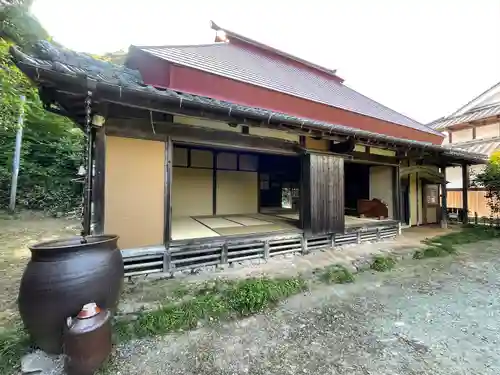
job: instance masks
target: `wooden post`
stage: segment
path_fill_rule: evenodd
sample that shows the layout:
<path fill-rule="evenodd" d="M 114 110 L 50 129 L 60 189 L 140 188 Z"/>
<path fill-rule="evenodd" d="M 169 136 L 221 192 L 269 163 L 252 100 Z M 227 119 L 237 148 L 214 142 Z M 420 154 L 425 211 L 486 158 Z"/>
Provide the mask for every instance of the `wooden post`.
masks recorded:
<path fill-rule="evenodd" d="M 463 164 L 462 167 L 462 197 L 463 215 L 462 220 L 463 224 L 468 224 L 468 211 L 469 213 L 468 206 L 468 198 L 469 176 L 469 167 L 467 164 Z"/>
<path fill-rule="evenodd" d="M 167 248 L 171 239 L 172 223 L 172 202 L 171 198 L 172 188 L 172 180 L 173 158 L 173 145 L 171 137 L 167 137 L 165 144 L 164 174 L 164 243 Z"/>
<path fill-rule="evenodd" d="M 401 221 L 402 216 L 401 207 L 401 186 L 400 169 L 399 165 L 394 167 L 392 172 L 393 186 L 393 219 L 396 220 Z"/>
<path fill-rule="evenodd" d="M 441 184 L 441 226 L 442 228 L 446 228 L 448 227 L 447 212 L 447 197 L 446 176 L 446 167 L 444 164 L 441 168 L 443 177 L 443 181 Z"/>

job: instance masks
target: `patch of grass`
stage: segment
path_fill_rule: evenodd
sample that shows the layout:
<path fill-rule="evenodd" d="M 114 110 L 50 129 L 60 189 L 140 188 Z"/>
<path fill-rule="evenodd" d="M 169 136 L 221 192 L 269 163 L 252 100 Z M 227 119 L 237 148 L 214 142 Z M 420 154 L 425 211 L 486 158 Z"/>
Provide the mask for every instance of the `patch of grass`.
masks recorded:
<path fill-rule="evenodd" d="M 422 241 L 422 242 L 428 246 L 415 252 L 413 258 L 418 259 L 441 257 L 457 253 L 457 249 L 456 246 L 463 245 L 496 238 L 500 238 L 500 230 L 491 227 L 471 226 L 464 226 L 464 228 L 460 231 L 451 233 Z"/>
<path fill-rule="evenodd" d="M 20 359 L 25 353 L 29 345 L 29 340 L 28 336 L 21 327 L 16 327 L 11 329 L 0 331 L 0 373 L 5 375 L 10 374 L 14 374 L 20 366 Z"/>
<path fill-rule="evenodd" d="M 370 267 L 371 269 L 376 271 L 379 272 L 384 272 L 392 269 L 395 267 L 396 263 L 395 259 L 389 256 L 383 256 L 379 255 L 374 257 L 374 259 Z"/>
<path fill-rule="evenodd" d="M 319 271 L 319 279 L 323 282 L 329 284 L 344 284 L 354 282 L 354 275 L 345 267 L 341 265 L 331 265 Z"/>
<path fill-rule="evenodd" d="M 290 296 L 298 293 L 307 289 L 307 283 L 301 278 L 274 279 L 262 278 L 260 279 L 250 279 L 238 281 L 228 281 L 220 282 L 199 290 L 190 300 L 175 304 L 169 303 L 157 310 L 139 313 L 135 320 L 117 319 L 114 324 L 118 341 L 125 341 L 130 339 L 164 334 L 174 331 L 195 328 L 200 321 L 226 319 L 251 315 L 262 311 L 273 306 Z"/>

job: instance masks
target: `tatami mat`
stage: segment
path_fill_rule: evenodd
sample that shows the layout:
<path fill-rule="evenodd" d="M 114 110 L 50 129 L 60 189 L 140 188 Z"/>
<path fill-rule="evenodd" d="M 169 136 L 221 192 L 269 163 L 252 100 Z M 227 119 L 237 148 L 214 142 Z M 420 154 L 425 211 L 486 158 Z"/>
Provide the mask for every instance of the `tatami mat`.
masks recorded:
<path fill-rule="evenodd" d="M 276 231 L 290 229 L 294 228 L 296 227 L 277 224 L 270 224 L 268 225 L 261 225 L 245 226 L 226 228 L 218 228 L 217 231 L 220 235 L 243 235 L 255 233 L 263 233 Z"/>
<path fill-rule="evenodd" d="M 228 220 L 222 217 L 205 217 L 201 218 L 196 216 L 196 220 L 213 229 L 229 227 L 236 227 L 241 226 L 243 225 L 236 222 Z"/>
<path fill-rule="evenodd" d="M 290 213 L 286 214 L 277 214 L 276 216 L 287 219 L 299 220 L 299 213 Z"/>
<path fill-rule="evenodd" d="M 349 225 L 364 224 L 371 222 L 376 222 L 380 221 L 380 220 L 373 218 L 361 218 L 353 216 L 347 216 L 346 214 L 345 219 L 345 225 Z"/>
<path fill-rule="evenodd" d="M 172 223 L 172 240 L 180 240 L 198 238 L 219 236 L 219 234 L 193 219 L 189 217 L 185 217 L 181 218 L 173 218 Z"/>
<path fill-rule="evenodd" d="M 232 217 L 227 217 L 227 219 L 245 226 L 255 226 L 262 225 L 273 224 L 273 222 L 266 220 L 262 220 L 257 218 L 246 216 L 230 216 Z"/>

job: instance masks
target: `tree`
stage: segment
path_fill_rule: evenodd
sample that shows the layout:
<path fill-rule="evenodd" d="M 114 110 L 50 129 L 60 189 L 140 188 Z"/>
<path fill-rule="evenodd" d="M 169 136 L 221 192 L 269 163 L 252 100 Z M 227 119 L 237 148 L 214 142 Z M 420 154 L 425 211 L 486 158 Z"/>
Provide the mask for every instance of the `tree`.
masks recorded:
<path fill-rule="evenodd" d="M 29 2 L 9 1 L 10 4 L 0 9 L 0 172 L 0 207 L 7 207 L 10 189 L 12 160 L 17 126 L 17 120 L 21 104 L 20 95 L 26 96 L 23 142 L 21 152 L 21 167 L 18 183 L 18 205 L 30 209 L 41 209 L 49 211 L 68 211 L 76 207 L 81 201 L 81 184 L 75 183 L 77 169 L 80 164 L 83 134 L 69 119 L 45 111 L 39 98 L 37 90 L 26 77 L 11 61 L 9 51 L 10 44 L 15 43 L 28 50 L 37 40 L 49 38 L 47 34 L 36 20 L 28 12 Z"/>
<path fill-rule="evenodd" d="M 0 7 L 0 38 L 12 41 L 16 44 L 29 51 L 35 42 L 43 39 L 48 40 L 49 36 L 47 32 L 36 18 L 29 11 L 29 6 L 31 5 L 31 1 L 6 1 L 7 5 Z"/>
<path fill-rule="evenodd" d="M 482 188 L 486 190 L 486 197 L 489 206 L 491 210 L 492 214 L 496 214 L 500 213 L 500 151 L 496 151 L 491 157 L 488 163 L 482 172 L 480 172 L 475 176 L 474 181 L 474 187 Z"/>

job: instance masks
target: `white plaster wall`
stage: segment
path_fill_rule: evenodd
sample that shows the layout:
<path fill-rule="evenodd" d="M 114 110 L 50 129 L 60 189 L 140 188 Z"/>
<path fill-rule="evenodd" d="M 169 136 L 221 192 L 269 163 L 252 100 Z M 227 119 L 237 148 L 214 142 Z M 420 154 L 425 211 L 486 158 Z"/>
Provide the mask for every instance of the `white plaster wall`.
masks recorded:
<path fill-rule="evenodd" d="M 493 123 L 495 124 L 491 124 L 482 126 L 477 126 L 476 129 L 476 139 L 482 139 L 496 137 L 500 136 L 500 130 L 499 123 Z"/>
<path fill-rule="evenodd" d="M 370 184 L 369 189 L 370 195 L 370 199 L 377 198 L 383 200 L 387 204 L 388 208 L 388 212 L 389 218 L 393 218 L 393 194 L 392 171 L 392 167 L 382 166 L 370 166 Z"/>
<path fill-rule="evenodd" d="M 470 129 L 464 129 L 452 132 L 452 143 L 455 143 L 469 141 L 473 139 L 473 132 L 472 128 L 468 128 Z"/>

